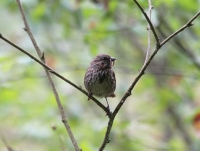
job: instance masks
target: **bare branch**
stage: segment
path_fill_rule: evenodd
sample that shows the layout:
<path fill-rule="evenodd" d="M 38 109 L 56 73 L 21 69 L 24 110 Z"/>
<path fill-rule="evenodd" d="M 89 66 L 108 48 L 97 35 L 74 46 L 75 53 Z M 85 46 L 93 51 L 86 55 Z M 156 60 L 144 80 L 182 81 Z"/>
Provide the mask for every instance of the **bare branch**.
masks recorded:
<path fill-rule="evenodd" d="M 63 122 L 68 133 L 76 151 L 80 151 L 82 149 L 79 149 L 78 145 L 74 137 L 70 127 L 66 118 L 64 110 L 62 105 L 57 91 L 55 85 L 51 76 L 49 72 L 45 67 L 44 69 L 45 71 L 51 86 L 57 103 L 62 119 Z M 22 6 L 20 2 L 20 0 L 16 0 L 22 16 L 22 18 L 24 22 L 25 26 L 25 30 L 28 34 L 35 48 L 37 53 L 43 63 L 44 62 L 46 65 L 45 60 L 44 53 L 42 53 L 37 44 L 29 27 L 28 23 L 26 19 L 25 14 L 23 10 Z"/>
<path fill-rule="evenodd" d="M 145 17 L 150 27 L 153 32 L 155 38 L 157 42 L 157 46 L 146 62 L 143 66 L 127 91 L 124 95 L 121 100 L 116 107 L 113 113 L 114 114 L 110 113 L 109 116 L 110 118 L 108 124 L 105 136 L 99 151 L 103 151 L 105 147 L 110 140 L 109 141 L 109 136 L 111 131 L 114 120 L 117 114 L 126 100 L 130 96 L 133 89 L 142 76 L 144 75 L 145 71 L 154 57 L 155 57 L 156 53 L 160 50 L 162 46 L 175 36 L 186 28 L 191 26 L 193 25 L 192 23 L 200 14 L 200 12 L 199 12 L 189 21 L 181 28 L 175 32 L 167 38 L 161 43 L 160 44 L 159 39 L 151 22 L 149 18 L 142 8 L 136 0 L 134 0 L 135 2 L 141 10 Z M 62 79 L 85 94 L 87 95 L 87 92 L 62 76 L 56 72 L 44 63 L 30 54 L 26 51 L 16 45 L 8 40 L 0 34 L 0 38 L 11 45 L 27 55 L 33 59 L 38 63 L 48 70 L 48 71 L 52 73 L 58 77 Z M 106 107 L 99 102 L 94 98 L 92 97 L 91 99 L 97 103 L 104 111 L 108 113 L 108 111 Z M 39 55 L 42 56 L 43 59 L 44 55 Z M 64 121 L 62 122 L 66 122 L 68 121 Z M 27 30 L 26 27 L 25 30 Z"/>
<path fill-rule="evenodd" d="M 23 28 L 28 34 L 31 40 L 31 43 L 32 41 L 34 48 L 35 46 L 36 51 L 38 54 L 38 56 L 41 56 L 42 52 L 41 54 L 41 51 L 38 46 L 36 42 L 30 29 L 27 21 L 25 15 L 24 11 L 21 4 L 20 0 L 16 0 L 19 8 L 20 10 L 20 14 L 21 12 L 22 17 L 25 27 Z"/>
<path fill-rule="evenodd" d="M 146 63 L 150 55 L 151 47 L 151 32 L 150 28 L 151 30 L 149 22 L 147 27 L 148 33 L 148 44 L 147 49 L 146 56 L 144 64 Z M 148 0 L 149 8 L 149 19 L 151 22 L 151 14 L 153 7 L 151 4 L 151 0 Z"/>
<path fill-rule="evenodd" d="M 174 37 L 173 41 L 175 45 L 176 46 L 180 49 L 175 49 L 181 52 L 179 53 L 182 53 L 186 56 L 191 60 L 198 70 L 200 70 L 200 63 L 197 58 L 197 57 L 192 50 L 189 49 L 191 48 L 187 48 L 184 46 L 183 45 L 178 37 Z M 165 31 L 167 30 L 167 32 L 171 32 L 172 30 L 167 23 L 167 22 L 164 21 L 166 20 L 162 20 L 163 24 L 164 22 L 163 26 L 164 25 L 166 29 Z M 157 28 L 160 33 L 163 37 L 167 37 L 165 33 L 165 32 L 163 32 L 159 27 Z"/>
<path fill-rule="evenodd" d="M 137 1 L 138 0 L 134 0 L 134 1 L 140 9 L 142 12 L 147 21 L 148 22 L 153 33 L 157 43 L 158 48 L 160 44 L 160 41 L 154 28 L 153 23 L 152 25 L 151 21 L 146 13 L 142 7 Z"/>
<path fill-rule="evenodd" d="M 200 15 L 200 11 L 190 20 L 181 28 L 172 34 L 162 42 L 161 41 L 161 45 L 160 43 L 161 47 L 167 42 L 171 39 L 176 35 L 188 27 L 192 26 L 194 24 L 192 22 Z"/>
<path fill-rule="evenodd" d="M 1 33 L 0 34 L 0 38 L 14 47 L 20 51 L 27 55 L 32 59 L 34 60 L 38 63 L 44 67 L 50 71 L 48 72 L 50 72 L 61 79 L 77 89 L 83 93 L 87 96 L 88 96 L 88 93 L 83 89 L 75 84 L 64 77 L 48 66 L 32 55 L 26 51 L 10 41 L 4 37 L 3 37 Z M 98 106 L 104 110 L 109 117 L 111 117 L 112 113 L 110 113 L 106 107 L 95 98 L 93 97 L 91 97 L 91 101 L 92 99 Z"/>
<path fill-rule="evenodd" d="M 150 63 L 157 53 L 166 42 L 167 42 L 176 35 L 182 31 L 186 28 L 191 26 L 193 21 L 200 15 L 200 12 L 198 12 L 191 20 L 187 22 L 184 26 L 167 38 L 159 45 L 157 43 L 157 46 L 153 53 L 151 55 L 148 60 L 141 69 L 140 71 L 133 82 L 116 107 L 108 123 L 108 124 L 105 136 L 102 144 L 99 150 L 99 151 L 103 151 L 105 147 L 110 140 L 109 137 L 110 133 L 112 128 L 113 122 L 117 114 L 124 103 L 129 96 L 130 96 L 133 89 L 142 76 L 144 75 L 145 71 Z"/>

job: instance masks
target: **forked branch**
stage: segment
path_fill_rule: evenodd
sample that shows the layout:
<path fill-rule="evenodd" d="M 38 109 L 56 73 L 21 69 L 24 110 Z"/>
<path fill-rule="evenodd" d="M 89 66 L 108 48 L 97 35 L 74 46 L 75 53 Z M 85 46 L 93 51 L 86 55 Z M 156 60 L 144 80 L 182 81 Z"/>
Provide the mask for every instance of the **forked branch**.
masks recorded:
<path fill-rule="evenodd" d="M 144 73 L 150 63 L 155 56 L 157 52 L 161 49 L 161 47 L 165 44 L 171 39 L 178 34 L 188 27 L 192 26 L 194 24 L 192 23 L 200 14 L 200 12 L 199 12 L 181 28 L 172 34 L 162 42 L 160 43 L 156 32 L 151 22 L 151 21 L 147 15 L 144 11 L 144 10 L 141 6 L 137 1 L 138 0 L 134 0 L 134 1 L 140 9 L 145 17 L 152 31 L 157 42 L 157 45 L 155 49 L 145 62 L 143 66 L 138 74 L 127 91 L 124 95 L 121 100 L 116 107 L 113 113 L 108 112 L 108 109 L 97 100 L 93 97 L 91 99 L 107 113 L 110 118 L 108 124 L 108 125 L 104 139 L 102 144 L 100 148 L 99 147 L 99 151 L 103 151 L 107 143 L 109 143 L 109 136 L 112 128 L 113 122 L 117 114 L 126 100 L 130 96 L 133 89 Z M 1 35 L 1 32 L 0 34 L 0 38 L 9 44 L 16 48 L 22 52 L 27 55 L 45 68 L 48 73 L 50 72 L 58 77 L 71 85 L 76 88 L 80 91 L 86 95 L 87 95 L 87 92 L 80 87 L 76 85 L 55 71 L 45 64 L 45 60 L 44 55 L 43 56 L 41 52 L 40 55 L 40 57 L 42 61 L 41 61 L 29 53 L 13 43 Z M 64 111 L 63 113 L 64 117 L 62 119 L 66 127 L 68 126 L 68 124 L 64 114 Z M 26 23 L 25 25 L 25 29 L 28 33 L 28 29 Z M 22 12 L 23 20 L 25 19 L 25 14 L 24 16 Z M 16 1 L 21 5 L 19 0 Z M 77 150 L 80 150 L 77 145 Z M 37 45 L 36 43 L 36 45 L 34 44 L 35 48 Z M 23 8 L 21 11 L 23 12 Z M 74 143 L 72 139 L 73 145 Z M 35 49 L 40 49 L 38 48 L 37 48 Z"/>
<path fill-rule="evenodd" d="M 45 64 L 41 61 L 23 49 L 10 41 L 6 38 L 0 33 L 0 39 L 2 39 L 3 40 L 17 49 L 28 56 L 36 62 L 42 66 L 49 70 L 49 72 L 50 72 L 56 76 L 69 84 L 77 89 L 83 93 L 87 96 L 88 96 L 88 93 L 83 89 L 72 82 L 61 75 L 57 72 L 47 65 Z M 89 98 L 92 100 L 101 108 L 107 113 L 110 118 L 111 114 L 106 107 L 95 98 L 93 97 Z"/>
<path fill-rule="evenodd" d="M 147 61 L 143 66 L 133 82 L 116 107 L 108 123 L 108 124 L 105 136 L 102 144 L 99 150 L 99 151 L 103 151 L 106 146 L 109 142 L 110 140 L 109 138 L 113 123 L 114 120 L 117 114 L 128 97 L 130 96 L 133 89 L 142 76 L 143 74 L 144 76 L 145 71 L 150 63 L 157 53 L 161 48 L 164 44 L 165 44 L 176 35 L 188 27 L 192 26 L 194 24 L 192 23 L 200 14 L 200 12 L 199 12 L 191 19 L 181 28 L 172 34 L 161 43 L 162 44 L 157 45 L 156 49 L 155 49 Z M 150 20 L 148 19 L 147 19 L 150 25 L 152 25 Z M 140 5 L 137 7 L 141 7 Z M 157 35 L 156 33 L 153 35 Z M 144 8 L 140 9 L 143 10 L 143 9 Z M 154 29 L 153 27 L 152 29 Z"/>

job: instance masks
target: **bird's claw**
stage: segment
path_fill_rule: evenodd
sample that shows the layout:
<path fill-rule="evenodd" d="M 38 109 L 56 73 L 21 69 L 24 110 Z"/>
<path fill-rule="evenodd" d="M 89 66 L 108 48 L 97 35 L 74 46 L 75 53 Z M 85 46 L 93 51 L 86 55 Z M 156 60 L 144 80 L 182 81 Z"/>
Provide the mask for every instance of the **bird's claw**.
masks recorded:
<path fill-rule="evenodd" d="M 104 116 L 108 116 L 110 119 L 112 115 L 112 111 L 111 113 L 109 106 L 105 107 L 107 108 L 106 115 Z"/>
<path fill-rule="evenodd" d="M 88 101 L 91 99 L 92 95 L 93 94 L 89 92 L 88 95 Z"/>

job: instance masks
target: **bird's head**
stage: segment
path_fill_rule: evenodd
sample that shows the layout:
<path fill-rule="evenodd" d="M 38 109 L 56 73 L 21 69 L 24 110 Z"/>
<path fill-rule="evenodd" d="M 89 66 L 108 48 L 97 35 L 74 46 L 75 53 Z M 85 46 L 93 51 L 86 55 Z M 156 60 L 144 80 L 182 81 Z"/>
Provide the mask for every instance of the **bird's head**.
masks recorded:
<path fill-rule="evenodd" d="M 111 68 L 115 63 L 116 58 L 114 58 L 106 54 L 101 54 L 97 56 L 95 57 L 97 58 L 93 58 L 95 59 L 91 62 L 91 66 L 95 66 L 101 69 Z"/>

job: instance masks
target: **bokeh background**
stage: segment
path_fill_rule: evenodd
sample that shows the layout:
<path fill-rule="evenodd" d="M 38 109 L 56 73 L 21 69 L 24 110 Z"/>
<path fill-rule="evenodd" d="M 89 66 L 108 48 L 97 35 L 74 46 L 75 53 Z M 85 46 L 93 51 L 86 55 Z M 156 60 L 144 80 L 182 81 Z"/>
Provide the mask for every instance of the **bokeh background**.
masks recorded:
<path fill-rule="evenodd" d="M 41 50 L 45 52 L 47 64 L 61 74 L 76 84 L 84 88 L 83 79 L 86 70 L 93 58 L 100 53 L 105 53 L 117 58 L 117 62 L 113 68 L 117 78 L 116 98 L 109 98 L 111 110 L 114 109 L 131 84 L 144 62 L 147 46 L 147 23 L 142 13 L 132 0 L 117 1 L 99 0 L 21 0 L 30 26 L 34 36 Z M 193 27 L 187 29 L 168 42 L 158 53 L 144 75 L 137 84 L 132 93 L 123 106 L 116 117 L 110 137 L 111 141 L 107 146 L 105 150 L 109 151 L 113 150 L 118 151 L 124 150 L 131 151 L 200 151 L 199 133 L 200 129 L 200 83 L 199 79 L 200 75 L 200 18 L 196 18 Z M 0 142 L 0 151 L 7 150 L 2 140 L 6 141 L 8 145 L 18 151 L 28 150 L 33 151 L 70 151 L 74 149 L 62 122 L 54 96 L 43 69 L 39 64 L 0 39 L 0 134 L 2 138 Z M 86 96 L 68 84 L 53 75 L 54 81 L 66 113 L 67 118 L 80 148 L 84 151 L 91 151 L 98 150 L 103 140 L 107 126 L 108 119 L 103 111 L 92 101 L 88 101 Z M 200 0 L 152 0 L 153 9 L 152 14 L 152 22 L 161 41 L 181 27 L 200 10 Z M 0 33 L 33 55 L 37 56 L 34 48 L 27 34 L 23 29 L 24 25 L 17 4 L 15 0 L 0 0 Z M 148 12 L 148 0 L 138 0 L 142 7 Z M 151 52 L 155 49 L 156 43 L 152 34 L 151 43 Z M 99 100 L 106 105 L 105 99 Z"/>

